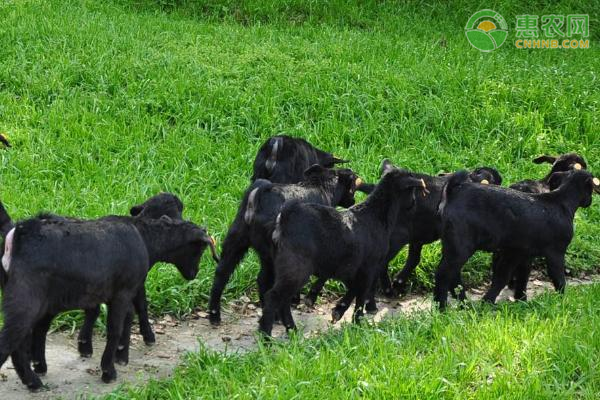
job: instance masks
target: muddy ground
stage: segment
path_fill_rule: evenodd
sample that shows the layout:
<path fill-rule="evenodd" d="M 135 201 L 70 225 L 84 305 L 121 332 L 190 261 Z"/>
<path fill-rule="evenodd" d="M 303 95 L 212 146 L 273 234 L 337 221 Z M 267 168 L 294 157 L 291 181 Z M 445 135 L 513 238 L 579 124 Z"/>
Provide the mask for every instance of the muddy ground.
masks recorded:
<path fill-rule="evenodd" d="M 76 346 L 76 333 L 58 332 L 49 335 L 47 345 L 48 374 L 42 378 L 48 389 L 31 394 L 19 381 L 9 360 L 0 371 L 0 399 L 23 399 L 78 398 L 103 394 L 114 390 L 123 382 L 142 383 L 148 379 L 168 377 L 186 352 L 198 350 L 200 342 L 209 348 L 222 352 L 244 352 L 257 347 L 255 334 L 260 310 L 246 298 L 242 298 L 228 305 L 223 316 L 223 322 L 220 327 L 211 327 L 206 318 L 206 313 L 198 311 L 182 322 L 168 316 L 153 323 L 157 336 L 157 343 L 153 347 L 146 346 L 137 334 L 133 337 L 129 366 L 117 366 L 118 378 L 116 383 L 108 384 L 101 383 L 99 365 L 105 340 L 98 331 L 94 338 L 95 352 L 92 358 L 86 359 L 79 357 Z M 314 335 L 331 327 L 330 311 L 333 307 L 333 300 L 309 310 L 302 306 L 294 312 L 294 317 L 306 336 Z M 399 314 L 431 308 L 431 295 L 408 295 L 397 300 L 379 299 L 379 312 L 373 317 L 376 321 Z M 529 297 L 551 288 L 549 282 L 538 275 L 530 280 Z M 600 280 L 600 274 L 583 278 L 569 278 L 569 285 L 587 284 Z M 471 289 L 469 293 L 471 299 L 478 299 L 483 293 L 483 289 Z M 285 337 L 285 331 L 278 324 L 272 334 L 277 337 Z M 505 289 L 498 301 L 510 300 L 510 293 Z M 351 315 L 351 309 L 346 314 L 345 322 Z"/>

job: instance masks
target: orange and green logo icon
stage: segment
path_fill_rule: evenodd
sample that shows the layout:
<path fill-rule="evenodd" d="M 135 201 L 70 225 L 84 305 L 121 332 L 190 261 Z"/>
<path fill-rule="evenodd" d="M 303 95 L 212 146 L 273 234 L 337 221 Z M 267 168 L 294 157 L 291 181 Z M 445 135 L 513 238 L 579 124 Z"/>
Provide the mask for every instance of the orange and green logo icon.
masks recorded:
<path fill-rule="evenodd" d="M 505 41 L 508 35 L 508 26 L 504 18 L 498 13 L 492 10 L 485 9 L 477 12 L 471 16 L 465 27 L 465 31 L 467 38 L 472 46 L 483 52 L 490 52 L 500 47 Z"/>

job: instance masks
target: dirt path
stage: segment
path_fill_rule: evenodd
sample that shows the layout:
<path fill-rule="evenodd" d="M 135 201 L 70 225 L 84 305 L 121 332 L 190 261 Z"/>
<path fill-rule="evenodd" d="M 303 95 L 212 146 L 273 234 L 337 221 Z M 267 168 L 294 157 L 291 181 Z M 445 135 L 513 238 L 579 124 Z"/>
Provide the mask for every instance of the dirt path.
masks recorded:
<path fill-rule="evenodd" d="M 221 326 L 217 328 L 211 327 L 206 318 L 206 313 L 198 312 L 190 320 L 178 321 L 168 316 L 154 324 L 157 335 L 157 344 L 151 347 L 145 346 L 139 335 L 133 337 L 129 365 L 124 367 L 117 365 L 118 376 L 117 383 L 107 385 L 101 382 L 99 368 L 100 358 L 105 342 L 101 335 L 94 336 L 95 352 L 91 359 L 80 358 L 77 352 L 75 335 L 63 332 L 53 333 L 48 336 L 47 353 L 49 372 L 42 380 L 49 388 L 38 393 L 29 393 L 18 379 L 10 361 L 7 362 L 0 372 L 0 399 L 33 399 L 70 398 L 107 393 L 117 388 L 119 384 L 126 382 L 141 383 L 151 378 L 168 377 L 186 352 L 198 350 L 200 341 L 208 347 L 217 351 L 244 352 L 256 347 L 255 334 L 260 311 L 246 297 L 230 304 Z M 431 309 L 431 296 L 410 295 L 397 300 L 379 299 L 379 313 L 374 317 L 375 321 L 402 313 Z M 303 328 L 305 336 L 313 335 L 330 327 L 330 312 L 334 303 L 319 304 L 314 310 L 307 310 L 301 307 L 293 313 L 299 327 Z M 551 288 L 546 279 L 537 277 L 530 280 L 529 289 L 530 297 Z M 572 286 L 600 281 L 600 274 L 579 279 L 570 278 L 568 283 Z M 469 291 L 470 298 L 477 299 L 483 294 L 483 290 L 473 289 Z M 278 337 L 285 336 L 283 328 L 277 324 L 272 335 Z M 506 300 L 510 293 L 505 290 L 498 299 Z M 350 309 L 346 314 L 346 322 L 351 315 Z"/>

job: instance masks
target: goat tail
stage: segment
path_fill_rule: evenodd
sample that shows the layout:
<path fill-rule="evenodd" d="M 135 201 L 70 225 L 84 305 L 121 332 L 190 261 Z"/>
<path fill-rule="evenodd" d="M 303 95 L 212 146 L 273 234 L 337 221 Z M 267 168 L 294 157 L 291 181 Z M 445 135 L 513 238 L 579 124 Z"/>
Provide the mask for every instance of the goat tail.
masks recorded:
<path fill-rule="evenodd" d="M 447 183 L 443 186 L 442 193 L 440 203 L 438 207 L 438 214 L 442 215 L 447 204 L 450 199 L 455 191 L 457 187 L 468 181 L 469 177 L 469 172 L 462 170 L 451 175 Z"/>
<path fill-rule="evenodd" d="M 293 218 L 292 214 L 293 214 L 295 209 L 302 205 L 302 202 L 296 199 L 288 201 L 284 204 L 276 218 L 272 235 L 272 240 L 275 245 L 279 245 L 282 235 L 293 225 L 288 221 Z"/>
<path fill-rule="evenodd" d="M 283 147 L 283 137 L 274 137 L 269 140 L 270 151 L 269 155 L 265 163 L 265 167 L 269 174 L 271 174 L 276 165 L 279 150 Z"/>
<path fill-rule="evenodd" d="M 254 220 L 258 206 L 260 202 L 260 193 L 266 189 L 272 187 L 272 183 L 270 181 L 263 179 L 258 179 L 253 183 L 247 191 L 245 197 L 245 204 L 244 220 L 246 224 L 250 225 Z"/>
<path fill-rule="evenodd" d="M 297 200 L 290 200 L 284 204 L 280 211 L 275 220 L 275 224 L 271 238 L 275 246 L 279 247 L 279 243 L 281 242 L 281 238 L 283 231 L 289 226 L 287 221 L 290 219 L 290 209 L 292 209 L 301 202 Z"/>

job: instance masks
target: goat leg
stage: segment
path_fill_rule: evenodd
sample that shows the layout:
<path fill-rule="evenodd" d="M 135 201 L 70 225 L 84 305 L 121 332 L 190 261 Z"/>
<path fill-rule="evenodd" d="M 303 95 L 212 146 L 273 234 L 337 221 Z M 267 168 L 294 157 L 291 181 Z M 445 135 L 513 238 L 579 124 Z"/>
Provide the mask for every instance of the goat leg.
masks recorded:
<path fill-rule="evenodd" d="M 155 343 L 156 339 L 151 325 L 150 324 L 148 314 L 146 294 L 144 285 L 142 286 L 136 295 L 134 299 L 134 303 L 135 311 L 138 316 L 140 329 L 140 332 L 146 345 L 151 345 Z"/>
<path fill-rule="evenodd" d="M 45 355 L 46 336 L 54 316 L 52 315 L 47 315 L 38 322 L 34 328 L 31 339 L 31 360 L 34 367 L 34 371 L 39 375 L 45 375 L 47 371 L 47 365 Z"/>
<path fill-rule="evenodd" d="M 98 305 L 94 308 L 86 309 L 84 322 L 80 330 L 78 337 L 78 350 L 81 357 L 88 358 L 92 357 L 93 351 L 93 342 L 92 344 L 93 328 L 95 323 L 100 313 L 100 306 Z"/>

